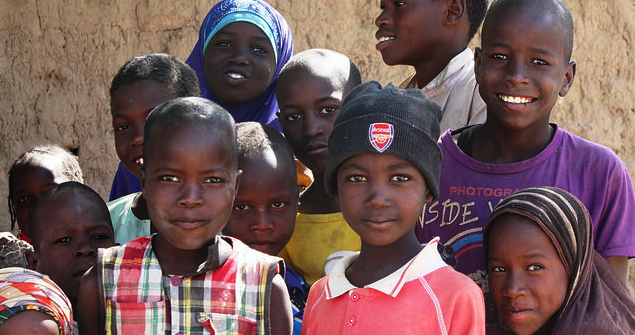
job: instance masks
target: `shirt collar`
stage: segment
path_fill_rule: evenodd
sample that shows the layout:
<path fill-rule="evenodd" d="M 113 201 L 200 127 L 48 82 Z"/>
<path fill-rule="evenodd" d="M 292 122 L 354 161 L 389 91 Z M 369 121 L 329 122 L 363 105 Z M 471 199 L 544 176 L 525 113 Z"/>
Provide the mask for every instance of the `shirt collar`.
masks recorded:
<path fill-rule="evenodd" d="M 471 49 L 467 48 L 450 60 L 450 61 L 444 69 L 432 80 L 424 86 L 424 90 L 431 90 L 435 88 L 444 83 L 447 79 L 452 77 L 455 74 L 459 73 L 462 68 L 469 62 L 473 62 L 474 56 Z M 416 74 L 410 77 L 403 82 L 399 87 L 404 89 L 407 88 L 417 88 L 418 84 L 416 78 Z"/>
<path fill-rule="evenodd" d="M 448 266 L 442 259 L 438 252 L 437 248 L 439 237 L 435 237 L 429 242 L 425 246 L 415 257 L 399 269 L 387 276 L 377 281 L 367 285 L 363 288 L 370 288 L 381 292 L 392 297 L 396 297 L 405 283 L 428 274 L 444 266 Z M 359 256 L 359 251 L 341 259 L 334 267 L 332 271 L 329 275 L 325 286 L 326 298 L 331 299 L 358 288 L 349 282 L 345 275 L 345 271 Z"/>

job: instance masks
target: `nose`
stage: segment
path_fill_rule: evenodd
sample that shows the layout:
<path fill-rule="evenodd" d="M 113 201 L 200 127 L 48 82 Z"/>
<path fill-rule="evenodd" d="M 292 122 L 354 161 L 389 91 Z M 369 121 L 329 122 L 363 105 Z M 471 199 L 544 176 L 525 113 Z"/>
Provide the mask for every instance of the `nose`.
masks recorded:
<path fill-rule="evenodd" d="M 303 123 L 303 133 L 305 137 L 309 138 L 313 138 L 323 133 L 324 132 L 324 128 L 322 124 L 317 117 L 313 115 L 314 113 L 310 112 L 305 114 L 305 119 Z"/>
<path fill-rule="evenodd" d="M 369 185 L 368 196 L 369 194 L 368 202 L 368 206 L 375 208 L 381 208 L 390 206 L 390 200 L 387 194 L 385 184 L 378 182 L 370 182 Z"/>
<path fill-rule="evenodd" d="M 203 193 L 200 185 L 196 183 L 192 183 L 184 182 L 181 188 L 181 192 L 180 196 L 178 200 L 178 205 L 181 207 L 196 207 L 200 206 L 204 203 L 202 195 Z"/>
<path fill-rule="evenodd" d="M 506 74 L 506 80 L 515 86 L 522 85 L 528 83 L 526 64 L 522 61 L 517 60 L 513 60 L 508 63 Z"/>
<path fill-rule="evenodd" d="M 522 275 L 514 272 L 510 272 L 506 278 L 505 285 L 502 292 L 504 296 L 511 298 L 516 298 L 524 294 L 526 290 L 525 284 Z"/>
<path fill-rule="evenodd" d="M 143 129 L 143 125 L 140 126 L 135 128 L 132 140 L 132 144 L 135 146 L 141 146 L 143 143 L 144 132 Z"/>
<path fill-rule="evenodd" d="M 248 47 L 242 46 L 239 45 L 234 48 L 230 58 L 230 61 L 236 64 L 245 64 L 243 65 L 249 64 L 249 58 L 247 57 L 248 53 L 249 52 Z"/>
<path fill-rule="evenodd" d="M 74 253 L 75 258 L 79 258 L 86 257 L 92 258 L 96 257 L 96 252 L 97 248 L 87 241 L 83 240 L 81 240 L 78 244 L 76 249 Z"/>
<path fill-rule="evenodd" d="M 273 225 L 272 221 L 271 216 L 268 210 L 264 208 L 260 208 L 255 211 L 253 224 L 251 228 L 253 232 L 264 232 L 273 230 Z"/>
<path fill-rule="evenodd" d="M 385 26 L 383 25 L 388 25 L 391 23 L 389 17 L 389 15 L 387 15 L 387 9 L 382 9 L 381 13 L 379 14 L 375 20 L 375 25 L 378 27 Z"/>

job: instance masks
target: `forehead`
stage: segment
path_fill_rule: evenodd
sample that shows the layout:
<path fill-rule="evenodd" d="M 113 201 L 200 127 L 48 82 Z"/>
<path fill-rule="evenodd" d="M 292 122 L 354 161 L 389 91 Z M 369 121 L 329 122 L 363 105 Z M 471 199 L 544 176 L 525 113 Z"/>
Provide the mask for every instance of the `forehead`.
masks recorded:
<path fill-rule="evenodd" d="M 150 106 L 154 107 L 175 97 L 166 84 L 150 79 L 125 84 L 120 87 L 112 94 L 111 101 L 112 114 L 121 109 L 131 108 L 131 106 L 142 106 L 140 107 Z"/>
<path fill-rule="evenodd" d="M 310 65 L 297 67 L 291 70 L 285 78 L 279 82 L 278 88 L 284 96 L 287 90 L 305 86 L 306 85 L 311 85 L 313 90 L 320 91 L 321 93 L 328 92 L 343 91 L 346 87 L 349 73 L 347 68 L 346 72 L 342 69 L 333 64 L 330 66 L 324 66 L 309 68 Z M 302 98 L 299 96 L 295 98 Z"/>
<path fill-rule="evenodd" d="M 249 179 L 261 179 L 265 176 L 271 180 L 276 180 L 275 185 L 279 185 L 286 188 L 291 184 L 294 188 L 296 181 L 293 169 L 295 162 L 279 153 L 277 154 L 269 148 L 258 154 L 252 157 L 242 159 L 239 164 L 239 169 L 243 170 L 242 180 Z"/>
<path fill-rule="evenodd" d="M 62 160 L 61 158 L 50 155 L 43 155 L 34 157 L 25 165 L 16 170 L 17 174 L 11 179 L 18 178 L 25 178 L 28 173 L 28 179 L 36 178 L 51 179 L 57 183 L 61 183 L 66 179 L 64 175 Z"/>
<path fill-rule="evenodd" d="M 553 244 L 547 235 L 537 223 L 524 216 L 513 213 L 505 213 L 493 220 L 489 233 L 489 243 L 501 237 L 503 237 L 506 242 L 515 241 L 525 246 L 541 245 L 545 243 L 553 246 Z M 495 243 L 493 244 L 490 250 L 494 249 Z"/>
<path fill-rule="evenodd" d="M 84 222 L 90 226 L 106 226 L 110 225 L 110 218 L 106 209 L 94 199 L 82 194 L 70 194 L 66 193 L 52 199 L 47 198 L 40 202 L 33 214 L 32 220 L 37 228 L 40 224 L 46 225 L 47 229 L 58 228 L 56 227 L 72 228 L 69 224 L 77 222 Z"/>
<path fill-rule="evenodd" d="M 159 160 L 165 156 L 165 152 L 185 151 L 193 147 L 202 148 L 226 157 L 236 157 L 236 145 L 235 134 L 233 134 L 229 126 L 211 126 L 192 124 L 173 125 L 162 123 L 155 123 L 151 130 L 152 134 L 149 141 L 144 143 L 147 149 L 144 153 L 145 162 Z"/>

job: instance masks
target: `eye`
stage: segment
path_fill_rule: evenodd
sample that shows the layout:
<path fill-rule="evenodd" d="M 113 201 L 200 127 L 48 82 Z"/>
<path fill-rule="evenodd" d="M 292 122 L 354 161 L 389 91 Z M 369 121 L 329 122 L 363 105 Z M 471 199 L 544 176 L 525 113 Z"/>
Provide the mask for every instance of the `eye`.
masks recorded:
<path fill-rule="evenodd" d="M 405 2 L 397 1 L 395 1 L 394 4 L 396 7 L 401 7 L 405 5 Z"/>
<path fill-rule="evenodd" d="M 17 198 L 17 202 L 21 204 L 24 204 L 30 202 L 32 200 L 30 196 L 26 195 L 25 195 Z"/>
<path fill-rule="evenodd" d="M 503 267 L 497 266 L 493 266 L 495 267 L 491 267 L 490 272 L 494 273 L 499 272 L 499 273 L 502 272 L 506 272 L 506 269 Z"/>
<path fill-rule="evenodd" d="M 412 179 L 408 176 L 404 175 L 395 175 L 390 178 L 391 181 L 400 182 L 404 182 L 409 181 Z"/>
<path fill-rule="evenodd" d="M 248 205 L 241 204 L 239 205 L 235 205 L 233 208 L 234 211 L 245 211 L 249 209 Z"/>
<path fill-rule="evenodd" d="M 96 240 L 107 240 L 111 238 L 111 236 L 106 234 L 95 234 L 94 236 L 93 234 L 93 239 Z"/>
<path fill-rule="evenodd" d="M 284 119 L 289 122 L 293 122 L 297 121 L 301 119 L 301 115 L 297 113 L 292 113 L 287 115 L 286 116 L 285 114 Z"/>
<path fill-rule="evenodd" d="M 491 58 L 496 59 L 502 60 L 506 60 L 508 59 L 506 55 L 497 53 L 498 54 L 494 54 L 490 56 Z"/>
<path fill-rule="evenodd" d="M 114 131 L 117 132 L 123 131 L 127 130 L 131 128 L 131 126 L 127 124 L 121 124 L 116 126 L 115 125 Z"/>
<path fill-rule="evenodd" d="M 267 48 L 259 46 L 255 46 L 251 48 L 253 49 L 252 50 L 259 54 L 266 55 L 269 53 L 267 49 Z"/>
<path fill-rule="evenodd" d="M 533 64 L 538 65 L 549 65 L 549 63 L 541 59 L 535 59 L 531 61 Z"/>
<path fill-rule="evenodd" d="M 350 181 L 351 182 L 366 182 L 367 180 L 365 176 L 359 175 L 352 175 L 347 177 L 346 176 L 346 180 Z"/>
<path fill-rule="evenodd" d="M 54 243 L 57 244 L 68 243 L 72 241 L 72 238 L 68 236 L 64 236 L 66 237 L 62 237 L 55 240 Z"/>
<path fill-rule="evenodd" d="M 176 176 L 170 175 L 163 175 L 159 177 L 160 182 L 161 181 L 172 182 L 178 182 L 179 180 Z"/>
<path fill-rule="evenodd" d="M 339 108 L 332 106 L 328 106 L 330 107 L 325 107 L 320 110 L 320 114 L 331 114 L 337 111 L 338 109 Z"/>
<path fill-rule="evenodd" d="M 544 268 L 540 265 L 534 264 L 535 265 L 531 265 L 526 269 L 529 271 L 537 271 L 542 269 Z"/>
<path fill-rule="evenodd" d="M 216 177 L 210 177 L 206 179 L 205 182 L 206 183 L 216 184 L 224 182 L 223 181 L 223 179 Z"/>
<path fill-rule="evenodd" d="M 214 44 L 217 48 L 221 49 L 225 48 L 229 48 L 231 47 L 231 43 L 229 41 L 221 40 L 222 41 L 218 41 Z"/>
<path fill-rule="evenodd" d="M 274 208 L 279 209 L 283 208 L 287 206 L 287 204 L 283 202 L 275 202 L 273 203 L 272 203 L 271 207 Z"/>

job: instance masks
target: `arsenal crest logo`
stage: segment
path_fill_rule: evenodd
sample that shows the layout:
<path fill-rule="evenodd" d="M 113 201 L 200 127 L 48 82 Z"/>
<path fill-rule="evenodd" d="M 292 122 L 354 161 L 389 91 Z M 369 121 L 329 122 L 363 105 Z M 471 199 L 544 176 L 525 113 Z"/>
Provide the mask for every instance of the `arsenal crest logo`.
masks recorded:
<path fill-rule="evenodd" d="M 369 128 L 369 139 L 372 146 L 380 153 L 386 150 L 391 144 L 393 140 L 394 130 L 393 125 L 388 123 L 372 123 Z"/>

